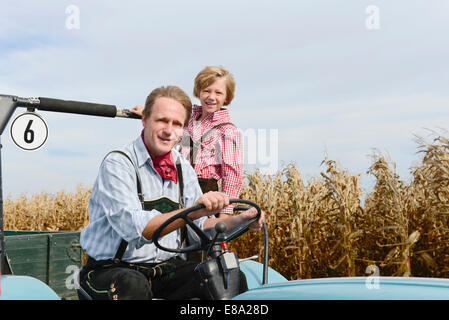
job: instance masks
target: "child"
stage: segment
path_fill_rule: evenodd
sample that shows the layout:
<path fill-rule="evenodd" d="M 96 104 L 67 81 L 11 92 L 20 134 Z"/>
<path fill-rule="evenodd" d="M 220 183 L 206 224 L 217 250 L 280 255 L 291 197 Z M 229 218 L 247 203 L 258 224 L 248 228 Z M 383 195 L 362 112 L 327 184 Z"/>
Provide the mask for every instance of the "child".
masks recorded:
<path fill-rule="evenodd" d="M 200 106 L 194 105 L 191 118 L 188 125 L 185 129 L 182 141 L 182 154 L 189 159 L 197 174 L 200 185 L 204 193 L 210 191 L 220 191 L 225 193 L 231 198 L 239 198 L 242 188 L 243 181 L 242 152 L 242 140 L 240 132 L 231 121 L 228 110 L 223 107 L 229 105 L 234 98 L 235 84 L 234 78 L 227 70 L 220 66 L 208 66 L 198 73 L 194 82 L 194 96 L 200 100 Z M 219 213 L 221 214 L 232 214 L 233 206 L 228 206 Z M 221 181 L 221 191 L 218 185 Z"/>
<path fill-rule="evenodd" d="M 227 70 L 220 66 L 207 66 L 195 77 L 193 95 L 200 100 L 200 105 L 194 105 L 191 118 L 184 132 L 181 142 L 181 153 L 190 161 L 196 172 L 203 193 L 210 191 L 220 191 L 225 193 L 231 198 L 239 198 L 242 190 L 243 178 L 243 167 L 242 138 L 240 132 L 231 121 L 228 110 L 223 107 L 229 105 L 234 98 L 235 84 L 234 78 Z M 233 214 L 233 206 L 231 205 L 222 210 L 219 214 Z M 143 107 L 137 106 L 130 110 L 137 114 L 141 114 Z"/>

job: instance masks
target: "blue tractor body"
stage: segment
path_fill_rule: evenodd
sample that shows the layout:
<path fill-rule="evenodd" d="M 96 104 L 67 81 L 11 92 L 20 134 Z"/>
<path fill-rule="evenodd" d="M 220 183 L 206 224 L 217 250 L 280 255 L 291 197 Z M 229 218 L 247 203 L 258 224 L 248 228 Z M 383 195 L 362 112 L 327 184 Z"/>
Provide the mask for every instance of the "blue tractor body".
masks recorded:
<path fill-rule="evenodd" d="M 343 277 L 341 278 L 326 278 L 283 281 L 276 282 L 270 281 L 265 285 L 251 288 L 246 292 L 235 297 L 234 300 L 449 300 L 449 279 L 433 278 L 393 277 Z"/>
<path fill-rule="evenodd" d="M 29 276 L 9 275 L 2 275 L 0 278 L 1 291 L 0 300 L 58 300 L 61 298 L 50 287 L 40 280 Z"/>

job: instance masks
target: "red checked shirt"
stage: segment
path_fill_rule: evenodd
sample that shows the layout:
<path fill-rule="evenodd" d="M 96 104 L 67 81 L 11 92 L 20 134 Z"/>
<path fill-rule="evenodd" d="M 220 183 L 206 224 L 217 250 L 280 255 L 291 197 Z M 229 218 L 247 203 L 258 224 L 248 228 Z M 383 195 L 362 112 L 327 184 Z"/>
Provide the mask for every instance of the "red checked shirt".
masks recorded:
<path fill-rule="evenodd" d="M 242 137 L 240 131 L 233 125 L 229 124 L 225 124 L 213 130 L 206 136 L 196 154 L 194 168 L 199 178 L 222 180 L 222 192 L 226 193 L 230 198 L 239 198 L 242 190 L 243 178 L 243 164 Z M 184 132 L 184 136 L 188 135 L 195 141 L 199 141 L 204 134 L 211 129 L 219 124 L 231 122 L 228 110 L 222 109 L 206 116 L 202 121 L 197 120 L 202 112 L 201 106 L 193 106 L 192 115 L 188 125 Z M 190 154 L 190 146 L 183 145 L 181 153 L 186 157 Z M 233 206 L 228 206 L 220 212 L 222 213 L 231 214 Z"/>

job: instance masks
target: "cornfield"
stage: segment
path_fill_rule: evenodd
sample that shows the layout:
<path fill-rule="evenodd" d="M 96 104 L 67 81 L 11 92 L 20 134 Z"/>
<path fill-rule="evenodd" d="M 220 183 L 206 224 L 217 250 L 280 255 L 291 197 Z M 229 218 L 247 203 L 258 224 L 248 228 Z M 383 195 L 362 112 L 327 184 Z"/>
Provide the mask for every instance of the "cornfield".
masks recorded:
<path fill-rule="evenodd" d="M 4 226 L 5 230 L 27 230 L 50 231 L 75 231 L 80 230 L 89 223 L 88 210 L 88 203 L 91 192 L 89 189 L 79 186 L 75 193 L 58 192 L 56 195 L 43 192 L 33 196 L 29 199 L 24 195 L 13 201 L 8 196 L 4 201 L 3 205 L 4 211 Z"/>
<path fill-rule="evenodd" d="M 449 139 L 439 136 L 429 143 L 419 139 L 418 152 L 423 154 L 420 163 L 411 169 L 412 178 L 410 182 L 401 181 L 396 171 L 396 164 L 378 152 L 373 151 L 372 162 L 366 173 L 376 178 L 373 189 L 365 195 L 360 184 L 362 175 L 354 175 L 339 166 L 337 162 L 327 158 L 322 162 L 323 170 L 320 177 L 310 178 L 306 183 L 294 163 L 286 165 L 276 175 L 264 175 L 259 172 L 246 174 L 244 187 L 241 198 L 255 201 L 265 211 L 270 243 L 269 265 L 289 279 L 367 275 L 375 265 L 383 276 L 449 277 Z M 80 187 L 75 194 L 60 192 L 55 195 L 41 193 L 28 200 L 25 196 L 13 201 L 8 198 L 4 201 L 5 229 L 26 230 L 81 230 L 88 222 L 87 206 L 91 190 Z M 230 249 L 237 252 L 240 257 L 259 256 L 258 261 L 263 262 L 263 233 L 249 232 L 229 244 Z"/>

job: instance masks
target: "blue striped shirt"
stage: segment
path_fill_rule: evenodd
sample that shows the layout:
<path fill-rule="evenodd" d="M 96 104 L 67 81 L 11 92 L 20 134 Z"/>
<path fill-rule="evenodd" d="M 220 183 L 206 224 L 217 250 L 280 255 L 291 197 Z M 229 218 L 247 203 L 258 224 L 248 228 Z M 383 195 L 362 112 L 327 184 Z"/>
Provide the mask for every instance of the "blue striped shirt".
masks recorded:
<path fill-rule="evenodd" d="M 129 262 L 140 262 L 155 263 L 164 261 L 178 254 L 157 249 L 152 241 L 143 237 L 142 233 L 147 224 L 152 218 L 161 213 L 156 210 L 147 211 L 143 210 L 137 194 L 137 184 L 135 170 L 132 164 L 123 154 L 112 153 L 105 158 L 100 167 L 99 173 L 93 188 L 89 203 L 89 223 L 81 232 L 80 244 L 89 256 L 97 260 L 112 259 L 115 255 L 122 239 L 128 241 L 128 246 L 122 259 Z M 140 135 L 136 140 L 120 149 L 129 155 L 139 171 L 144 199 L 148 200 L 165 196 L 179 203 L 179 185 L 170 180 L 163 180 L 156 170 Z M 202 194 L 195 171 L 184 157 L 177 151 L 173 149 L 171 153 L 175 164 L 178 159 L 181 163 L 184 183 L 184 193 L 183 200 L 185 207 L 193 206 L 196 201 Z M 160 238 L 159 243 L 163 246 L 169 248 L 178 248 L 180 241 L 180 230 L 178 229 Z M 201 229 L 207 217 L 203 217 L 194 221 Z"/>

